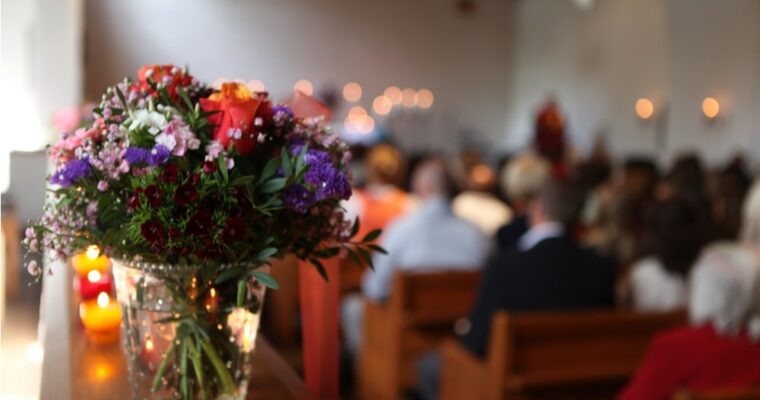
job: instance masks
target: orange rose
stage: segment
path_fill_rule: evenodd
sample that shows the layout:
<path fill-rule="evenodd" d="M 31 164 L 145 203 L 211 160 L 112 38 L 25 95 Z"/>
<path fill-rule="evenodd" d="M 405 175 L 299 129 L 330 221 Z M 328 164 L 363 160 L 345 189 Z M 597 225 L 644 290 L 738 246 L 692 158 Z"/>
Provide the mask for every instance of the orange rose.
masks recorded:
<path fill-rule="evenodd" d="M 206 112 L 219 111 L 209 116 L 209 121 L 216 126 L 213 135 L 213 139 L 219 142 L 228 149 L 232 143 L 238 154 L 245 155 L 253 151 L 256 143 L 255 133 L 253 124 L 256 113 L 262 101 L 253 98 L 252 94 L 244 84 L 234 83 L 223 83 L 221 90 L 213 93 L 206 99 L 200 99 L 201 108 Z"/>

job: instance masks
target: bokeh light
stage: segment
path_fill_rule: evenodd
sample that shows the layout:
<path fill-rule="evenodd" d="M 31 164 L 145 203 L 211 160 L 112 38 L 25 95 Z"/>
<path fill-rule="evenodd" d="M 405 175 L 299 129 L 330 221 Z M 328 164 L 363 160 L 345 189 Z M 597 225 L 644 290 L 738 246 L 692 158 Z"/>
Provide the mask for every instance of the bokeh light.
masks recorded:
<path fill-rule="evenodd" d="M 418 107 L 425 109 L 430 108 L 433 104 L 434 100 L 434 96 L 431 90 L 425 89 L 420 89 L 416 94 L 415 102 Z"/>
<path fill-rule="evenodd" d="M 706 97 L 702 103 L 702 109 L 703 113 L 706 117 L 711 119 L 716 117 L 720 111 L 720 105 L 717 99 L 710 97 Z"/>
<path fill-rule="evenodd" d="M 385 96 L 386 95 L 382 95 L 375 98 L 372 106 L 375 113 L 379 115 L 386 115 L 392 110 L 393 104 L 389 97 Z"/>
<path fill-rule="evenodd" d="M 644 98 L 639 98 L 635 105 L 635 109 L 636 113 L 640 118 L 645 120 L 650 118 L 653 114 L 654 110 L 654 106 L 651 100 Z"/>
<path fill-rule="evenodd" d="M 353 102 L 360 100 L 362 96 L 362 88 L 358 83 L 354 82 L 349 82 L 344 86 L 343 91 L 343 96 L 346 101 Z"/>
<path fill-rule="evenodd" d="M 247 87 L 253 92 L 262 92 L 266 91 L 266 87 L 264 83 L 260 80 L 252 80 L 247 83 Z"/>
<path fill-rule="evenodd" d="M 312 83 L 308 80 L 303 79 L 296 82 L 294 86 L 294 90 L 297 90 L 309 96 L 313 95 L 313 87 Z"/>
<path fill-rule="evenodd" d="M 402 94 L 401 104 L 406 107 L 414 107 L 416 103 L 416 91 L 410 88 L 407 88 L 403 89 Z"/>
<path fill-rule="evenodd" d="M 401 103 L 402 97 L 402 93 L 401 89 L 395 86 L 390 86 L 384 91 L 384 95 L 390 99 L 393 105 L 397 105 Z"/>

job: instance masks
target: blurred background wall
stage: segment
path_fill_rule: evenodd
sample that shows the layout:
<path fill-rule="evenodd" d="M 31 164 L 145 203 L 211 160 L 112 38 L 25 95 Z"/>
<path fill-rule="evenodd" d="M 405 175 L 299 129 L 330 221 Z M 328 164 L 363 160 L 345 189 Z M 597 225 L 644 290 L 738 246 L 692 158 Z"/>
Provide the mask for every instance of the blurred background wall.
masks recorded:
<path fill-rule="evenodd" d="M 565 0 L 476 0 L 472 9 L 454 1 L 369 1 L 329 0 L 317 2 L 269 1 L 184 2 L 177 0 L 159 2 L 106 0 L 86 2 L 86 95 L 94 99 L 105 86 L 148 62 L 188 63 L 201 79 L 227 78 L 261 79 L 276 98 L 284 95 L 299 78 L 312 80 L 317 93 L 332 88 L 339 94 L 341 86 L 352 79 L 364 87 L 364 107 L 388 85 L 432 89 L 436 103 L 429 112 L 392 117 L 391 125 L 398 141 L 408 149 L 454 150 L 461 144 L 507 152 L 525 147 L 532 131 L 533 111 L 550 96 L 555 96 L 565 112 L 570 133 L 580 153 L 588 150 L 596 136 L 605 134 L 615 155 L 652 154 L 664 161 L 683 149 L 699 149 L 709 162 L 720 162 L 741 149 L 748 153 L 760 151 L 760 143 L 751 139 L 760 133 L 760 77 L 760 2 L 753 0 L 712 1 L 708 0 Z M 708 95 L 719 99 L 723 118 L 709 124 L 700 113 L 701 100 Z M 655 120 L 643 123 L 635 117 L 633 104 L 640 96 L 654 100 Z"/>

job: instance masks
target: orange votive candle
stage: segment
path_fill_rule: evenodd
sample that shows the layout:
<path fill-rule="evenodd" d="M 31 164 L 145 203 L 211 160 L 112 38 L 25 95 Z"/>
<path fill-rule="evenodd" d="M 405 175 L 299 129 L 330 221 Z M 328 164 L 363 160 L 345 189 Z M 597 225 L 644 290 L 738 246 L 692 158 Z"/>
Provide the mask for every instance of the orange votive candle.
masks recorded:
<path fill-rule="evenodd" d="M 75 256 L 71 260 L 72 267 L 78 272 L 79 276 L 86 277 L 89 272 L 93 270 L 97 270 L 102 273 L 106 272 L 106 271 L 110 265 L 110 261 L 106 256 L 102 255 L 99 247 L 95 245 L 90 245 L 86 251 Z"/>
<path fill-rule="evenodd" d="M 93 300 L 86 300 L 81 303 L 79 311 L 81 320 L 84 326 L 88 338 L 95 342 L 102 343 L 113 342 L 118 338 L 121 319 L 121 310 L 117 302 L 113 301 L 106 292 L 102 292 Z"/>

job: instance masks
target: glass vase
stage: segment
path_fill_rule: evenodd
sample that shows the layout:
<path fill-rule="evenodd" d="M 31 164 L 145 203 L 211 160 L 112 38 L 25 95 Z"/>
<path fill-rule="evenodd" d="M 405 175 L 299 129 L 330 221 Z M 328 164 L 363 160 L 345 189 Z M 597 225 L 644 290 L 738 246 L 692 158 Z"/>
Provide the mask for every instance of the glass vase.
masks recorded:
<path fill-rule="evenodd" d="M 251 368 L 251 356 L 254 349 L 266 287 L 256 279 L 256 273 L 268 272 L 268 266 L 247 264 L 207 266 L 166 265 L 143 262 L 114 260 L 113 267 L 118 299 L 122 309 L 123 321 L 122 328 L 124 345 L 134 399 L 245 399 Z"/>

